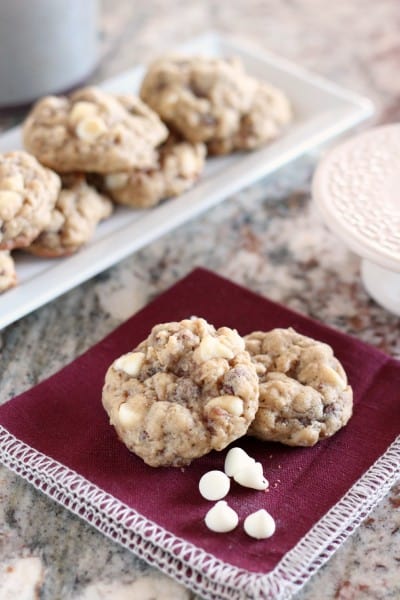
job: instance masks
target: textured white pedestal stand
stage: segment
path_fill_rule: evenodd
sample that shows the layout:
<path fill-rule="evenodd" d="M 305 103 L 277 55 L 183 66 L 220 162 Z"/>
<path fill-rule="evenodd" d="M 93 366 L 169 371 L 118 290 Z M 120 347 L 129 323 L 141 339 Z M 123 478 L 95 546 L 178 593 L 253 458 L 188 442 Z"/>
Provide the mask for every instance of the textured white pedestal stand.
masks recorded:
<path fill-rule="evenodd" d="M 326 223 L 343 241 L 346 245 L 362 258 L 361 274 L 366 290 L 378 303 L 391 312 L 400 316 L 400 123 L 375 128 L 354 137 L 335 148 L 326 155 L 318 166 L 313 179 L 313 197 Z"/>

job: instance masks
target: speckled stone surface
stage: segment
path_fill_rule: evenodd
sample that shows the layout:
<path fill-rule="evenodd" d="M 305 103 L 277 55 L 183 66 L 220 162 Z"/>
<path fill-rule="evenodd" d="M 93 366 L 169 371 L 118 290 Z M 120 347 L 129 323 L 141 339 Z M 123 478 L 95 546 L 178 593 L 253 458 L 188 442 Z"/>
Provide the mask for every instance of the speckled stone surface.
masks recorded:
<path fill-rule="evenodd" d="M 115 326 L 198 265 L 204 265 L 260 293 L 370 343 L 400 359 L 400 320 L 375 304 L 366 294 L 360 281 L 359 260 L 325 228 L 310 201 L 310 181 L 318 154 L 314 154 L 286 167 L 273 176 L 227 199 L 223 204 L 143 249 L 90 281 L 0 332 L 0 402 L 4 402 L 58 370 L 112 330 Z M 397 72 L 400 59 L 400 10 L 397 0 L 384 0 L 366 5 L 364 0 L 330 3 L 328 11 L 324 0 L 304 0 L 290 1 L 232 0 L 228 3 L 209 0 L 195 2 L 150 0 L 144 3 L 115 0 L 104 0 L 101 27 L 103 61 L 93 79 L 94 83 L 150 57 L 211 27 L 234 34 L 237 38 L 274 51 L 372 98 L 378 107 L 375 122 L 389 122 L 400 118 L 400 79 Z M 0 598 L 90 600 L 104 598 L 146 600 L 185 600 L 194 595 L 118 546 L 6 470 L 0 468 Z M 295 600 L 381 600 L 400 598 L 400 488 L 398 484 L 324 567 L 312 579 L 297 596 Z M 0 124 L 3 129 L 15 121 L 15 117 L 3 117 Z M 20 571 L 26 574 L 21 584 Z"/>

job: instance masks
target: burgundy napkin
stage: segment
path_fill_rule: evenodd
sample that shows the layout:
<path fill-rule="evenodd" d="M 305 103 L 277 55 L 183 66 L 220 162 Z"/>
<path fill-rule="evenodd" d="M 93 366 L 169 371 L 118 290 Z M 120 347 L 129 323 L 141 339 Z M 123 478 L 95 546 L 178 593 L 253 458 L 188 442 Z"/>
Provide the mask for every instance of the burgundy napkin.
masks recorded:
<path fill-rule="evenodd" d="M 399 473 L 400 443 L 395 441 L 400 429 L 400 363 L 371 347 L 280 306 L 203 269 L 196 269 L 63 370 L 0 407 L 0 458 L 4 464 L 109 536 L 208 598 L 288 598 L 322 564 L 384 494 Z M 214 452 L 181 469 L 148 467 L 119 441 L 101 405 L 101 391 L 106 370 L 116 357 L 130 350 L 145 337 L 156 323 L 182 319 L 193 315 L 202 316 L 217 327 L 224 325 L 236 328 L 240 333 L 288 326 L 330 344 L 346 369 L 355 394 L 354 415 L 348 425 L 336 435 L 312 448 L 295 448 L 243 438 L 237 443 L 263 464 L 270 487 L 265 493 L 232 485 L 227 500 L 242 520 L 236 530 L 228 534 L 211 533 L 204 525 L 203 517 L 212 504 L 201 498 L 197 488 L 200 476 L 209 469 L 223 469 L 225 452 Z M 268 540 L 256 541 L 245 535 L 242 524 L 247 514 L 264 507 L 274 516 L 277 526 L 275 535 Z"/>

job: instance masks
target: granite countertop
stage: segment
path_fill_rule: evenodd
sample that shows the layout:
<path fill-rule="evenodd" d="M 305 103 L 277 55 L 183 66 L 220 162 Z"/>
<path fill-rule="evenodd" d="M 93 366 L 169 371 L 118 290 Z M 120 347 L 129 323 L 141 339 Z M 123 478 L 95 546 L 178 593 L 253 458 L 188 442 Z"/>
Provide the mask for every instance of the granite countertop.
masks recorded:
<path fill-rule="evenodd" d="M 310 180 L 318 156 L 317 152 L 281 169 L 278 173 L 234 195 L 222 204 L 153 243 L 112 268 L 0 332 L 0 402 L 4 402 L 60 369 L 150 300 L 200 264 L 281 303 L 376 346 L 400 359 L 400 321 L 369 299 L 360 281 L 359 259 L 324 227 L 310 200 Z M 119 0 L 104 0 L 101 27 L 103 61 L 92 79 L 95 83 L 210 28 L 228 32 L 258 48 L 268 48 L 354 90 L 369 96 L 377 105 L 376 122 L 391 122 L 400 117 L 399 39 L 400 15 L 397 0 L 384 0 L 366 5 L 363 0 L 326 4 L 324 0 L 269 1 L 253 0 L 232 0 L 228 3 L 209 0 L 196 2 L 152 0 L 142 3 Z M 0 467 L 0 598 L 67 600 L 113 598 L 181 600 L 196 596 L 109 540 L 7 470 Z M 400 487 L 399 483 L 298 595 L 296 600 L 383 600 L 400 597 Z M 16 118 L 1 118 L 0 127 L 5 128 Z"/>

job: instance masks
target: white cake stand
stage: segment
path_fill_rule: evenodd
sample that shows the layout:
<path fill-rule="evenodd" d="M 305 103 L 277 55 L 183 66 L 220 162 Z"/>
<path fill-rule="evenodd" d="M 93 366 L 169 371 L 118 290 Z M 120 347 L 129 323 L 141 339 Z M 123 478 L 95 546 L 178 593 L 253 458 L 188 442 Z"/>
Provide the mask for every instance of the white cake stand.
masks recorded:
<path fill-rule="evenodd" d="M 362 258 L 361 274 L 366 290 L 378 303 L 396 315 L 400 315 L 400 124 L 393 124 L 372 129 L 352 138 L 330 151 L 317 167 L 312 184 L 313 198 L 327 224 L 344 242 L 350 248 Z"/>

